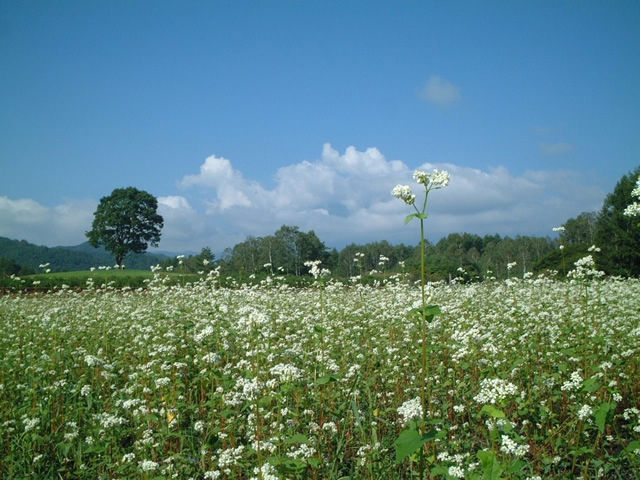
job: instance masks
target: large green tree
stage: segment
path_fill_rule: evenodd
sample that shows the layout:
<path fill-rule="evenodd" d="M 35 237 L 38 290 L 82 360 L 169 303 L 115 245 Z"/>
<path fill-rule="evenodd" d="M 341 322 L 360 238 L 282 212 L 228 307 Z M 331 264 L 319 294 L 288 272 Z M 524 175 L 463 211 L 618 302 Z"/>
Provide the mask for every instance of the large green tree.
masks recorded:
<path fill-rule="evenodd" d="M 637 218 L 624 215 L 624 210 L 633 200 L 631 193 L 640 174 L 640 166 L 633 171 L 623 176 L 616 185 L 613 192 L 606 196 L 596 227 L 596 243 L 602 250 L 598 258 L 598 266 L 609 274 L 628 276 L 640 276 L 640 226 L 638 226 Z"/>
<path fill-rule="evenodd" d="M 90 244 L 95 247 L 102 245 L 115 257 L 116 264 L 121 266 L 125 256 L 130 253 L 141 253 L 147 250 L 148 245 L 157 246 L 160 239 L 161 230 L 163 226 L 163 218 L 157 212 L 158 203 L 156 198 L 147 192 L 132 187 L 115 189 L 109 196 L 102 197 L 94 214 L 92 229 L 86 233 Z"/>

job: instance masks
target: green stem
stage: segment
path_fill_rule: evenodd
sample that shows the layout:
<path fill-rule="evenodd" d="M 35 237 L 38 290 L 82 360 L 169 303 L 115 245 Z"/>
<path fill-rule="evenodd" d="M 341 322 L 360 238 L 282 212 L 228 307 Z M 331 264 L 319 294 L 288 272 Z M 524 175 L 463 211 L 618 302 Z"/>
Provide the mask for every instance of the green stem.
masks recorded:
<path fill-rule="evenodd" d="M 428 368 L 427 355 L 427 337 L 425 311 L 426 313 L 425 276 L 425 257 L 424 234 L 424 219 L 420 218 L 421 247 L 421 289 L 422 311 L 420 316 L 421 322 L 422 350 L 422 374 L 421 403 L 423 414 L 423 420 L 421 430 L 421 434 L 425 434 L 426 430 L 427 410 L 427 396 L 426 396 Z M 420 478 L 423 479 L 425 471 L 425 450 L 422 446 L 420 458 Z M 425 199 L 425 208 L 426 206 L 426 197 Z"/>

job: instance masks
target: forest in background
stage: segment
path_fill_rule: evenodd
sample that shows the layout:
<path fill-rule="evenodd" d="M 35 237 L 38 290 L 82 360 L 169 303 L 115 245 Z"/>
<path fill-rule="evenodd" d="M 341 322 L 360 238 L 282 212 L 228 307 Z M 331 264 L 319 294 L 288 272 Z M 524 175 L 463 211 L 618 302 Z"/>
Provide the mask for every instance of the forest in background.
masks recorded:
<path fill-rule="evenodd" d="M 606 198 L 600 212 L 585 212 L 566 221 L 557 238 L 529 236 L 503 237 L 497 234 L 480 236 L 472 233 L 452 233 L 436 242 L 426 244 L 427 274 L 430 280 L 446 280 L 457 278 L 470 281 L 555 270 L 564 276 L 578 259 L 590 254 L 595 256 L 597 268 L 610 275 L 640 276 L 640 226 L 637 219 L 622 214 L 632 198 L 631 193 L 640 174 L 639 166 L 635 171 L 623 176 L 614 189 Z M 296 226 L 284 225 L 273 234 L 262 237 L 250 237 L 223 252 L 217 259 L 209 247 L 204 247 L 198 255 L 169 257 L 150 253 L 131 255 L 124 261 L 128 269 L 147 269 L 157 264 L 166 269 L 187 273 L 205 272 L 218 267 L 222 275 L 242 277 L 276 274 L 302 276 L 310 274 L 306 261 L 321 260 L 321 268 L 330 269 L 332 277 L 347 278 L 358 276 L 378 277 L 397 272 L 418 275 L 420 260 L 420 247 L 416 245 L 393 245 L 384 240 L 363 244 L 350 244 L 340 250 L 327 248 L 324 242 L 313 231 L 303 232 Z M 49 248 L 0 237 L 0 275 L 25 274 L 41 271 L 38 266 L 47 262 L 51 271 L 72 271 L 113 264 L 113 258 L 103 249 L 95 249 L 87 244 L 71 247 Z M 601 252 L 588 252 L 592 244 L 600 247 Z"/>

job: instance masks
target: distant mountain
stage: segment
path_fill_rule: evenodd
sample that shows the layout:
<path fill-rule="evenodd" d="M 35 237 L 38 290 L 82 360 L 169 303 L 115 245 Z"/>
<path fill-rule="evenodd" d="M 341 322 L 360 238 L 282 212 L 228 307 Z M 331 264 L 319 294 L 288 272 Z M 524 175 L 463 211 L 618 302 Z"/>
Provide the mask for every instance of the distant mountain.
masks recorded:
<path fill-rule="evenodd" d="M 104 266 L 114 266 L 114 261 L 113 257 L 102 247 L 94 248 L 87 242 L 74 246 L 47 247 L 35 245 L 23 240 L 19 241 L 0 236 L 0 258 L 13 260 L 20 265 L 33 268 L 37 270 L 40 264 L 49 263 L 52 271 L 63 271 L 86 270 L 92 267 Z M 124 264 L 128 269 L 147 269 L 166 259 L 166 255 L 145 253 L 139 254 L 131 254 L 125 257 Z"/>

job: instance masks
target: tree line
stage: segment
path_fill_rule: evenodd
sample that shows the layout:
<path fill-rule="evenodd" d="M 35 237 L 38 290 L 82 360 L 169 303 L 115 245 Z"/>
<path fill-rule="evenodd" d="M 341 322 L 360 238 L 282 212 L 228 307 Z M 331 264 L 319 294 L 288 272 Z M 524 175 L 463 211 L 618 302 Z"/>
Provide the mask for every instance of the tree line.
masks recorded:
<path fill-rule="evenodd" d="M 516 274 L 536 273 L 545 270 L 555 270 L 565 275 L 576 260 L 588 254 L 596 255 L 597 267 L 609 275 L 640 276 L 640 222 L 624 212 L 632 201 L 640 173 L 639 167 L 622 177 L 605 200 L 600 212 L 585 212 L 566 221 L 558 238 L 528 236 L 502 237 L 498 234 L 481 236 L 468 233 L 453 233 L 435 243 L 426 242 L 427 274 L 430 280 L 461 278 L 465 280 L 481 280 L 485 278 L 503 278 Z M 221 258 L 216 260 L 208 247 L 203 248 L 200 254 L 164 260 L 160 266 L 185 272 L 202 272 L 217 268 L 225 275 L 281 274 L 299 277 L 309 274 L 308 261 L 319 261 L 337 277 L 349 278 L 360 275 L 377 276 L 400 271 L 415 275 L 420 261 L 420 246 L 392 245 L 385 241 L 348 245 L 341 250 L 329 249 L 313 230 L 304 233 L 296 226 L 283 225 L 278 231 L 263 237 L 251 237 L 224 251 Z M 126 258 L 149 261 L 153 256 L 142 254 L 149 244 L 157 246 L 164 220 L 157 213 L 157 199 L 148 193 L 130 187 L 125 189 L 117 189 L 109 196 L 101 199 L 91 230 L 86 233 L 92 247 L 104 246 L 120 264 Z M 86 268 L 87 252 L 69 249 L 38 247 L 0 237 L 0 247 L 4 244 L 5 256 L 0 250 L 0 274 L 26 273 L 25 268 L 35 269 L 36 261 L 57 264 L 60 255 Z M 594 244 L 601 247 L 598 253 L 589 253 L 589 247 Z M 20 259 L 9 251 L 17 248 L 22 253 Z"/>
<path fill-rule="evenodd" d="M 590 254 L 595 256 L 597 267 L 609 275 L 640 276 L 640 227 L 637 220 L 624 215 L 624 210 L 631 201 L 631 193 L 640 174 L 640 167 L 621 178 L 611 194 L 607 195 L 600 212 L 584 212 L 566 221 L 558 237 L 480 235 L 469 233 L 452 233 L 434 243 L 426 242 L 427 275 L 430 280 L 448 280 L 454 278 L 466 280 L 481 280 L 494 277 L 500 279 L 515 275 L 521 276 L 529 272 L 557 271 L 563 277 L 578 259 Z M 244 275 L 279 274 L 299 276 L 307 275 L 310 268 L 303 263 L 310 260 L 320 260 L 323 267 L 330 269 L 334 277 L 347 278 L 359 275 L 378 276 L 399 272 L 417 276 L 420 263 L 420 247 L 411 245 L 393 245 L 385 240 L 363 244 L 349 244 L 339 251 L 335 248 L 329 249 L 313 230 L 305 232 L 294 226 L 284 225 L 271 235 L 260 237 L 250 236 L 244 241 L 224 251 L 220 259 L 215 260 L 210 249 L 206 248 L 199 254 L 187 258 L 166 260 L 162 265 L 193 272 L 219 267 L 222 275 Z M 602 247 L 598 253 L 588 251 L 593 244 Z"/>

